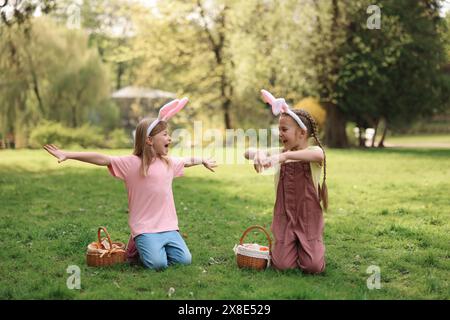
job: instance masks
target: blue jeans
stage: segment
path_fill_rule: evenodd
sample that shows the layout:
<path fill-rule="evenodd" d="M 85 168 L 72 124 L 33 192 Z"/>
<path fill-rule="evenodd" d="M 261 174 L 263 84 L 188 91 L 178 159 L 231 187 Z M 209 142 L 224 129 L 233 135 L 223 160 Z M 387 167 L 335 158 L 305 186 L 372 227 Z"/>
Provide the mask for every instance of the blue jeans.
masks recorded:
<path fill-rule="evenodd" d="M 138 235 L 134 240 L 141 260 L 145 267 L 158 270 L 167 268 L 170 264 L 182 264 L 186 265 L 191 264 L 192 259 L 191 254 L 185 242 L 178 231 L 166 231 L 168 232 L 152 233 L 146 233 Z"/>

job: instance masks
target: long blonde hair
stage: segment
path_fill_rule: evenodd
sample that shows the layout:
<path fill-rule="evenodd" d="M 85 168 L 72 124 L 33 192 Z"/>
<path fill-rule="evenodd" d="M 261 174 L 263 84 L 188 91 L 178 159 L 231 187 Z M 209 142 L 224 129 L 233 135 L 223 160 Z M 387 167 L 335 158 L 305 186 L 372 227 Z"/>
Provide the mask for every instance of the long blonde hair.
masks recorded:
<path fill-rule="evenodd" d="M 151 146 L 146 143 L 147 137 L 147 130 L 151 123 L 156 119 L 145 118 L 139 122 L 136 128 L 135 136 L 134 149 L 133 154 L 141 158 L 141 166 L 140 170 L 142 175 L 145 177 L 147 176 L 149 166 L 158 156 L 155 152 L 152 146 Z M 164 121 L 160 121 L 152 130 L 149 136 L 152 137 L 159 133 L 168 128 L 168 124 Z M 169 166 L 169 158 L 162 156 L 159 157 Z"/>

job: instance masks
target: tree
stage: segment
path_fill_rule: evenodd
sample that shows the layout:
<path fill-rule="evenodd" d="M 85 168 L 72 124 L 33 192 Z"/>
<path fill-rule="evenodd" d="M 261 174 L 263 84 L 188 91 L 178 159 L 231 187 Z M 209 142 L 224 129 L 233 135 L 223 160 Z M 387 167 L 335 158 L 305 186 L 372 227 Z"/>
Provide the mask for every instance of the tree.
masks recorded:
<path fill-rule="evenodd" d="M 20 25 L 27 23 L 38 10 L 42 14 L 47 14 L 54 10 L 56 6 L 56 0 L 36 0 L 32 1 L 10 0 L 2 0 L 0 3 L 0 27 L 2 24 L 7 26 Z"/>
<path fill-rule="evenodd" d="M 342 47 L 347 39 L 349 30 L 346 16 L 346 12 L 353 4 L 336 0 L 331 0 L 327 2 L 313 0 L 313 4 L 315 9 L 316 19 L 315 27 L 316 35 L 310 42 L 317 50 L 312 57 L 312 67 L 316 69 L 316 84 L 318 88 L 321 104 L 325 107 L 327 116 L 325 129 L 324 140 L 325 144 L 331 147 L 346 147 L 348 144 L 346 133 L 346 120 L 341 108 L 338 103 L 338 98 L 337 85 L 342 65 L 339 48 Z"/>
<path fill-rule="evenodd" d="M 16 138 L 18 147 L 26 145 L 30 129 L 36 125 L 41 119 L 57 120 L 68 126 L 76 127 L 89 120 L 90 115 L 93 111 L 105 106 L 104 102 L 109 96 L 108 76 L 95 50 L 89 49 L 87 38 L 82 32 L 69 30 L 59 27 L 47 19 L 43 18 L 35 19 L 29 21 L 27 25 L 27 32 L 23 32 L 23 25 L 15 25 L 1 29 L 2 35 L 0 42 L 0 85 L 0 95 L 4 98 L 0 100 L 1 130 L 4 136 L 12 132 Z"/>
<path fill-rule="evenodd" d="M 230 52 L 230 33 L 231 11 L 230 2 L 215 1 L 207 3 L 199 0 L 191 1 L 176 1 L 169 4 L 164 2 L 158 2 L 159 15 L 154 15 L 151 20 L 141 20 L 141 33 L 135 43 L 136 51 L 142 53 L 145 67 L 140 74 L 141 82 L 151 83 L 158 87 L 166 87 L 168 91 L 189 92 L 200 103 L 204 103 L 215 109 L 220 107 L 225 128 L 232 128 L 231 110 L 234 91 L 233 74 L 233 58 Z"/>
<path fill-rule="evenodd" d="M 369 2 L 364 3 L 360 6 L 354 6 L 352 11 L 348 12 L 351 21 L 349 38 L 339 51 L 343 61 L 338 82 L 339 106 L 344 112 L 347 119 L 355 122 L 361 129 L 369 127 L 377 128 L 382 119 L 385 125 L 379 146 L 383 146 L 388 126 L 404 126 L 424 116 L 431 115 L 441 108 L 444 89 L 443 77 L 440 70 L 445 61 L 444 49 L 439 30 L 443 20 L 439 16 L 439 1 L 415 1 L 400 0 L 394 2 L 381 0 L 382 18 L 381 30 L 368 30 L 364 23 L 354 23 L 358 21 L 364 21 L 364 8 Z"/>
<path fill-rule="evenodd" d="M 412 121 L 425 114 L 430 114 L 441 102 L 444 90 L 440 68 L 442 64 L 442 41 L 437 30 L 442 22 L 438 15 L 439 1 L 435 0 L 417 1 L 380 1 L 382 19 L 381 30 L 369 30 L 367 26 L 367 10 L 371 1 L 348 2 L 340 0 L 316 1 L 311 2 L 315 9 L 316 23 L 312 24 L 316 31 L 306 45 L 317 49 L 308 53 L 315 76 L 312 80 L 318 90 L 321 102 L 327 109 L 327 123 L 325 133 L 325 142 L 332 147 L 344 147 L 348 144 L 345 129 L 347 121 L 353 121 L 362 128 L 372 126 L 377 127 L 381 120 L 391 125 L 398 125 Z"/>
<path fill-rule="evenodd" d="M 134 73 L 138 63 L 131 49 L 131 40 L 135 35 L 134 19 L 143 13 L 146 9 L 134 1 L 128 0 L 92 0 L 79 2 L 78 5 L 74 5 L 73 0 L 60 0 L 57 7 L 52 13 L 52 17 L 56 18 L 62 25 L 65 21 L 69 21 L 74 13 L 81 15 L 76 28 L 85 30 L 89 36 L 89 46 L 97 49 L 103 62 L 109 67 L 112 78 L 112 84 L 117 90 L 134 81 Z"/>
<path fill-rule="evenodd" d="M 157 13 L 139 21 L 139 31 L 135 40 L 133 51 L 141 56 L 142 63 L 139 75 L 139 83 L 144 83 L 180 94 L 189 94 L 193 101 L 188 111 L 203 110 L 198 115 L 208 121 L 220 121 L 225 129 L 248 124 L 254 125 L 257 119 L 263 119 L 266 124 L 268 119 L 259 96 L 259 91 L 270 76 L 270 57 L 265 49 L 272 50 L 270 47 L 262 48 L 261 33 L 257 34 L 258 28 L 271 29 L 263 23 L 274 24 L 269 18 L 274 16 L 267 4 L 255 0 L 247 1 L 202 1 L 194 0 L 172 3 L 158 2 Z M 273 40 L 272 34 L 265 36 Z"/>
<path fill-rule="evenodd" d="M 339 106 L 348 121 L 353 121 L 360 130 L 359 145 L 364 147 L 366 142 L 363 136 L 365 129 L 370 127 L 377 129 L 382 117 L 382 107 L 391 96 L 388 90 L 390 85 L 389 70 L 394 67 L 400 57 L 402 48 L 411 41 L 410 37 L 403 28 L 398 17 L 387 14 L 383 9 L 382 24 L 382 29 L 369 30 L 366 23 L 367 17 L 365 9 L 369 6 L 369 2 L 361 2 L 354 5 L 347 13 L 350 17 L 349 30 L 345 44 L 338 50 L 343 62 L 339 75 L 336 90 L 339 95 Z"/>

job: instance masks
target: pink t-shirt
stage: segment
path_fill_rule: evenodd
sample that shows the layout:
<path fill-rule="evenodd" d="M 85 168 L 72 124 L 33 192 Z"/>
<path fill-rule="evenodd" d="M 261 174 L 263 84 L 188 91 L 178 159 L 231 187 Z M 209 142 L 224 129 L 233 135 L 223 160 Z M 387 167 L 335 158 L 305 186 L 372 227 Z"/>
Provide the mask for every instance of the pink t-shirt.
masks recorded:
<path fill-rule="evenodd" d="M 128 192 L 129 222 L 132 236 L 135 237 L 143 233 L 154 233 L 168 231 L 178 230 L 178 222 L 172 190 L 172 181 L 174 177 L 182 176 L 184 172 L 184 159 L 171 157 L 169 166 L 162 160 L 157 157 L 149 167 L 148 175 L 145 177 L 140 174 L 141 159 L 133 154 L 128 156 L 120 156 L 110 157 L 111 162 L 108 168 L 111 175 L 124 181 Z"/>

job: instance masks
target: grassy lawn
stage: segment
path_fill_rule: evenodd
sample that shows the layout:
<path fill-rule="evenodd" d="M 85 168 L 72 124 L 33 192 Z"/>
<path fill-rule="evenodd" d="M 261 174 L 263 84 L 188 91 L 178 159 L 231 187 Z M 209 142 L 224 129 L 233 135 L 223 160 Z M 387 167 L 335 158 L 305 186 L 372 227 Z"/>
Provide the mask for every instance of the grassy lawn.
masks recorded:
<path fill-rule="evenodd" d="M 74 162 L 59 164 L 43 150 L 27 151 L 0 151 L 0 275 L 0 299 L 450 299 L 450 212 L 449 199 L 450 183 L 449 150 L 390 149 L 386 150 L 328 150 L 328 178 L 330 208 L 326 215 L 325 237 L 327 265 L 326 273 L 319 276 L 304 275 L 299 271 L 278 272 L 270 269 L 261 273 L 238 269 L 232 249 L 248 226 L 258 224 L 269 227 L 274 203 L 273 176 L 255 174 L 250 164 L 220 166 L 214 174 L 200 167 L 186 168 L 185 177 L 175 180 L 173 187 L 181 230 L 193 255 L 193 265 L 171 267 L 163 272 L 146 270 L 139 266 L 124 265 L 101 269 L 87 267 L 85 261 L 86 245 L 95 240 L 98 225 L 106 225 L 114 240 L 126 242 L 129 234 L 127 223 L 127 198 L 124 183 L 111 177 L 105 168 Z M 68 265 L 78 265 L 81 269 L 81 290 L 69 290 L 66 285 Z M 369 290 L 366 283 L 369 276 L 366 271 L 370 265 L 379 266 L 381 273 L 381 289 Z M 130 154 L 128 150 L 112 150 L 102 152 L 115 155 Z M 265 239 L 256 233 L 247 238 L 262 243 Z M 169 297 L 168 288 L 174 288 L 175 292 Z"/>
<path fill-rule="evenodd" d="M 426 135 L 422 134 L 420 135 L 410 135 L 400 136 L 402 135 L 396 136 L 390 136 L 386 138 L 387 141 L 398 142 L 433 142 L 450 143 L 450 135 L 440 134 L 430 134 Z"/>

